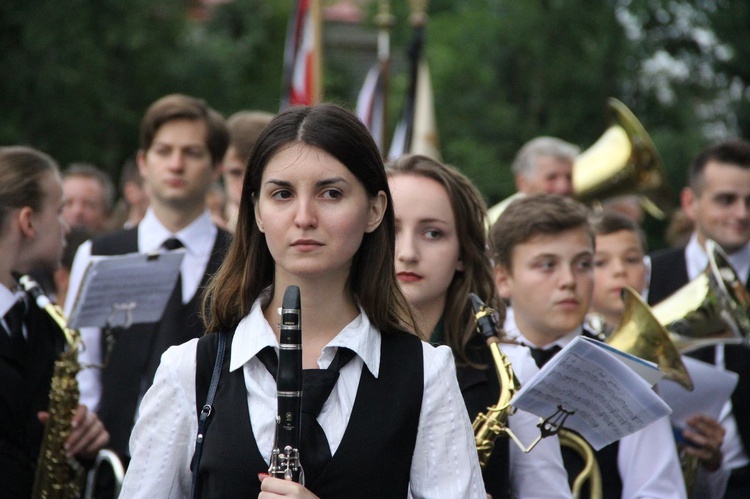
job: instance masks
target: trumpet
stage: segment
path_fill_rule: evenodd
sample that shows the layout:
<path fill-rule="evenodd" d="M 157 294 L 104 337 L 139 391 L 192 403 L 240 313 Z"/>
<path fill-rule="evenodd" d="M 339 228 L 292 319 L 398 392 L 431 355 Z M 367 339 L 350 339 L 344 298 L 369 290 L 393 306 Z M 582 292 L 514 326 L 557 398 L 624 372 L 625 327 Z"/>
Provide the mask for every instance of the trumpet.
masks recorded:
<path fill-rule="evenodd" d="M 304 471 L 300 462 L 300 454 L 302 375 L 301 312 L 300 289 L 296 286 L 288 286 L 282 301 L 277 382 L 278 413 L 276 420 L 276 435 L 268 472 L 271 476 L 293 481 L 304 485 Z"/>

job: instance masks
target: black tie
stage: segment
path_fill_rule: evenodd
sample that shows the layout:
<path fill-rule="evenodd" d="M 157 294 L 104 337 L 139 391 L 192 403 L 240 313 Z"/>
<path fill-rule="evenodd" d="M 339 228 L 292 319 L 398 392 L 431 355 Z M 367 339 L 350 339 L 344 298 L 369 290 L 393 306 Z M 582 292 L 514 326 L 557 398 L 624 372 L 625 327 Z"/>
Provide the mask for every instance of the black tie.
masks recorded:
<path fill-rule="evenodd" d="M 14 304 L 4 317 L 6 323 L 10 334 L 10 339 L 11 353 L 15 358 L 19 359 L 24 356 L 26 348 L 26 341 L 23 334 L 23 323 L 27 313 L 27 306 L 25 300 L 21 298 Z"/>
<path fill-rule="evenodd" d="M 530 347 L 531 354 L 535 361 L 538 367 L 541 368 L 557 353 L 562 349 L 559 345 L 555 345 L 548 349 L 545 349 Z"/>
<path fill-rule="evenodd" d="M 184 246 L 184 245 L 178 238 L 172 237 L 168 239 L 163 243 L 162 247 L 167 250 L 174 250 L 185 247 Z"/>
<path fill-rule="evenodd" d="M 330 446 L 323 430 L 318 422 L 317 418 L 337 381 L 340 369 L 349 362 L 354 355 L 354 351 L 339 346 L 336 355 L 327 369 L 303 369 L 303 385 L 301 407 L 301 433 L 300 456 L 305 474 L 305 483 L 308 488 L 314 486 L 323 469 L 331 458 Z M 275 379 L 278 368 L 278 358 L 273 347 L 266 347 L 257 354 L 258 357 Z"/>
<path fill-rule="evenodd" d="M 180 307 L 182 306 L 182 294 L 181 271 L 178 276 L 174 290 L 170 298 L 170 304 L 173 303 Z M 185 247 L 181 240 L 175 237 L 169 237 L 162 245 L 163 248 L 170 251 Z M 168 303 L 166 310 L 170 310 Z"/>

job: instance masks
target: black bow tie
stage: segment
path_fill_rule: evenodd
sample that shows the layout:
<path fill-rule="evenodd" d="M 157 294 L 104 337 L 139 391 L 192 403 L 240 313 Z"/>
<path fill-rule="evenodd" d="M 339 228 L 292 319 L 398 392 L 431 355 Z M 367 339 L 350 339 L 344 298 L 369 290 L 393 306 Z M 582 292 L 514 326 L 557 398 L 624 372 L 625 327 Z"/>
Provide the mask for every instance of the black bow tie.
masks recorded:
<path fill-rule="evenodd" d="M 541 368 L 557 353 L 562 349 L 559 345 L 555 345 L 550 348 L 546 349 L 537 348 L 533 347 L 529 347 L 531 354 L 535 361 L 538 367 Z"/>

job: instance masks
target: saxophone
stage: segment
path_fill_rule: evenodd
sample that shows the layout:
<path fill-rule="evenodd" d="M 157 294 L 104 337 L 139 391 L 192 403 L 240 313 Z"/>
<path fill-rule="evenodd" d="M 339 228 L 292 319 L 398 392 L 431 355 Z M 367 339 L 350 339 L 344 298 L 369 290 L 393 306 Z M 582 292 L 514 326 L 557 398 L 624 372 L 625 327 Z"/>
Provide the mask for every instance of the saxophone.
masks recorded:
<path fill-rule="evenodd" d="M 500 384 L 500 395 L 497 404 L 488 408 L 486 413 L 479 413 L 472 424 L 480 464 L 483 470 L 494 448 L 494 442 L 500 436 L 510 437 L 523 451 L 529 452 L 507 425 L 507 418 L 516 411 L 510 403 L 514 395 L 520 388 L 520 384 L 512 368 L 510 361 L 500 348 L 497 333 L 497 324 L 493 310 L 487 307 L 477 295 L 471 293 L 470 298 L 477 325 L 477 332 L 484 337 L 491 352 Z"/>
<path fill-rule="evenodd" d="M 78 352 L 81 341 L 79 332 L 68 328 L 64 314 L 44 293 L 38 283 L 28 276 L 22 276 L 18 280 L 22 287 L 35 301 L 39 308 L 45 310 L 61 329 L 65 335 L 66 349 L 55 363 L 51 383 L 49 401 L 49 417 L 46 423 L 35 476 L 32 498 L 67 499 L 75 499 L 79 497 L 84 478 L 84 467 L 73 458 L 67 458 L 64 445 L 72 431 L 72 420 L 78 407 L 79 391 L 76 376 L 81 369 L 78 359 Z"/>

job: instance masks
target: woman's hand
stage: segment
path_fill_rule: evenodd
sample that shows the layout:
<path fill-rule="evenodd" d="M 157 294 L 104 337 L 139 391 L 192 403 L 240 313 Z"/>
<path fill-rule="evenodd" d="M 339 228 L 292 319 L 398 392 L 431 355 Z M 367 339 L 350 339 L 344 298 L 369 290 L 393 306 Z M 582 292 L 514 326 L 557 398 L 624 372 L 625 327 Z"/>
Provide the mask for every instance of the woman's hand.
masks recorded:
<path fill-rule="evenodd" d="M 261 482 L 261 491 L 257 499 L 269 499 L 283 497 L 302 499 L 318 499 L 317 496 L 301 485 L 293 481 L 270 477 L 268 474 L 262 473 L 257 476 Z"/>
<path fill-rule="evenodd" d="M 74 457 L 82 459 L 91 459 L 95 458 L 99 450 L 105 446 L 109 441 L 109 434 L 95 413 L 88 411 L 86 406 L 80 404 L 72 420 L 72 431 L 68 439 L 65 444 L 66 454 L 69 457 Z M 38 412 L 38 419 L 45 424 L 49 417 L 48 412 Z"/>
<path fill-rule="evenodd" d="M 723 442 L 725 431 L 719 422 L 712 418 L 702 414 L 694 414 L 686 420 L 688 427 L 683 432 L 684 437 L 690 441 L 694 445 L 686 445 L 684 449 L 686 454 L 697 457 L 702 466 L 707 470 L 711 472 L 718 470 L 721 466 L 723 458 L 721 450 L 721 446 Z"/>

